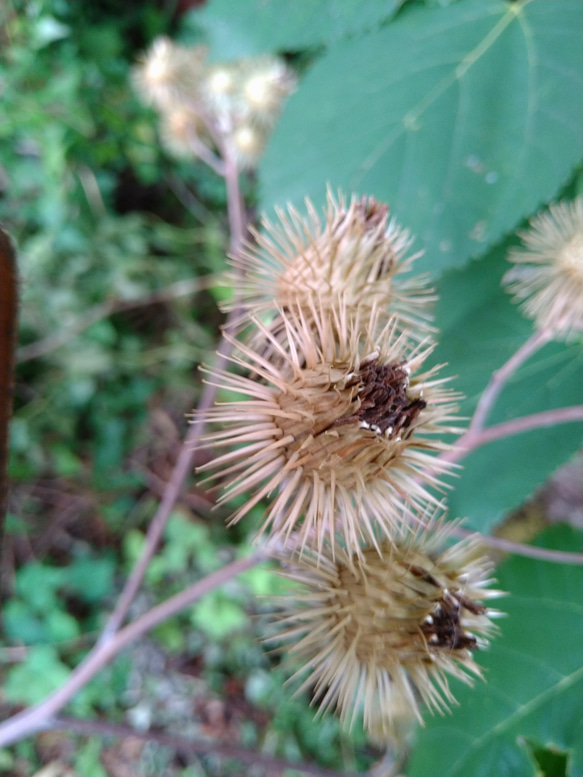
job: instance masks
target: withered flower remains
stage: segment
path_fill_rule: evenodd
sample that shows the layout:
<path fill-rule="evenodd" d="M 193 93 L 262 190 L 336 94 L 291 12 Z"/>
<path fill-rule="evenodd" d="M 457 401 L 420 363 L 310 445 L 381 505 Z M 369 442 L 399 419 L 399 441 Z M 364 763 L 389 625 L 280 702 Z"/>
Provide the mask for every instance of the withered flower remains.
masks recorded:
<path fill-rule="evenodd" d="M 263 529 L 292 546 L 323 545 L 325 538 L 333 543 L 338 530 L 351 552 L 359 552 L 362 541 L 376 545 L 378 533 L 390 538 L 395 524 L 402 520 L 400 505 L 419 506 L 433 500 L 425 486 L 437 483 L 437 476 L 448 468 L 433 453 L 449 448 L 438 437 L 452 430 L 453 396 L 436 376 L 438 368 L 421 371 L 431 348 L 420 346 L 411 349 L 405 336 L 397 336 L 389 323 L 378 336 L 377 311 L 347 321 L 347 307 L 341 304 L 332 312 L 311 306 L 307 317 L 302 310 L 280 312 L 288 347 L 282 347 L 273 333 L 257 319 L 253 321 L 281 363 L 270 361 L 250 347 L 235 342 L 237 350 L 231 360 L 250 373 L 251 377 L 211 372 L 218 384 L 241 394 L 245 398 L 218 405 L 207 416 L 212 423 L 220 423 L 224 429 L 205 438 L 207 447 L 235 446 L 233 450 L 214 459 L 202 469 L 215 470 L 214 478 L 228 479 L 223 501 L 248 492 L 251 498 L 232 515 L 237 522 L 258 502 L 269 497 Z"/>
<path fill-rule="evenodd" d="M 525 247 L 511 251 L 508 259 L 516 264 L 504 277 L 504 282 L 508 289 L 522 305 L 525 315 L 534 319 L 539 329 L 548 329 L 563 337 L 575 332 L 583 332 L 583 196 L 572 201 L 551 205 L 549 210 L 539 214 L 532 220 L 530 229 L 521 234 Z"/>
<path fill-rule="evenodd" d="M 255 243 L 248 246 L 235 261 L 242 277 L 238 282 L 240 305 L 271 322 L 272 332 L 282 328 L 275 308 L 302 307 L 307 314 L 312 304 L 333 310 L 341 301 L 350 317 L 377 309 L 379 326 L 383 328 L 389 316 L 394 318 L 397 330 L 417 340 L 423 340 L 431 330 L 429 308 L 435 297 L 427 286 L 425 277 L 403 278 L 411 269 L 413 262 L 420 254 L 406 256 L 413 242 L 410 234 L 389 217 L 389 207 L 371 197 L 355 198 L 348 205 L 340 194 L 337 203 L 329 190 L 327 205 L 323 221 L 310 201 L 306 199 L 307 219 L 290 206 L 287 213 L 277 209 L 278 224 L 263 218 L 263 230 L 253 232 Z"/>
<path fill-rule="evenodd" d="M 136 89 L 144 101 L 163 111 L 181 104 L 186 100 L 195 100 L 204 69 L 204 60 L 206 56 L 206 49 L 201 46 L 190 48 L 178 45 L 165 36 L 159 36 L 142 58 L 141 63 L 133 69 L 133 81 Z"/>
<path fill-rule="evenodd" d="M 259 533 L 301 586 L 284 599 L 280 638 L 304 664 L 304 688 L 311 687 L 321 712 L 336 708 L 342 720 L 351 724 L 360 713 L 371 738 L 383 743 L 407 737 L 422 705 L 441 712 L 455 701 L 447 683 L 449 675 L 471 683 L 471 675 L 481 675 L 472 653 L 485 644 L 493 629 L 486 601 L 499 593 L 488 589 L 491 564 L 478 556 L 475 539 L 444 549 L 449 529 L 433 516 L 442 477 L 452 466 L 437 454 L 450 449 L 443 436 L 455 432 L 456 396 L 439 376 L 440 366 L 425 366 L 434 347 L 430 305 L 436 299 L 425 278 L 408 275 L 418 254 L 411 254 L 412 236 L 389 217 L 389 207 L 371 197 L 335 198 L 329 190 L 323 220 L 308 199 L 306 218 L 292 207 L 278 211 L 275 224 L 264 218 L 263 227 L 235 258 L 238 319 L 233 326 L 240 338 L 225 334 L 233 349 L 228 359 L 237 371 L 205 370 L 228 397 L 204 414 L 214 430 L 204 438 L 204 447 L 214 455 L 201 469 L 225 488 L 219 502 L 238 501 L 230 523 L 237 522 L 259 504 L 266 504 Z M 177 46 L 166 38 L 158 38 L 134 73 L 134 82 L 144 100 L 160 111 L 162 143 L 176 156 L 200 158 L 229 181 L 231 173 L 256 167 L 284 100 L 295 88 L 295 78 L 282 59 L 267 57 L 206 66 L 206 49 Z M 583 322 L 583 274 L 580 261 L 583 206 L 579 202 L 568 216 L 558 209 L 525 240 L 532 253 L 519 261 L 544 264 L 544 271 L 522 275 L 511 289 L 532 306 L 533 314 L 555 327 L 575 328 Z M 542 286 L 561 288 L 562 299 L 548 314 Z M 561 250 L 546 235 L 563 238 Z"/>
<path fill-rule="evenodd" d="M 160 111 L 163 143 L 170 152 L 181 157 L 200 157 L 209 161 L 208 152 L 217 148 L 222 156 L 229 155 L 240 170 L 256 167 L 264 149 L 266 140 L 276 121 L 284 102 L 295 87 L 295 77 L 282 59 L 275 57 L 263 57 L 211 65 L 205 65 L 206 50 L 203 46 L 189 47 L 177 45 L 167 37 L 158 37 L 133 71 L 133 83 L 142 99 Z"/>
<path fill-rule="evenodd" d="M 395 726 L 409 713 L 421 719 L 420 702 L 431 710 L 444 711 L 455 701 L 448 684 L 449 675 L 471 684 L 471 675 L 480 676 L 480 670 L 472 655 L 486 644 L 494 628 L 490 619 L 500 613 L 487 608 L 485 601 L 502 594 L 490 588 L 492 563 L 480 557 L 478 540 L 470 538 L 443 550 L 453 524 L 425 517 L 429 525 L 415 532 L 403 528 L 382 546 L 382 557 L 372 549 L 359 556 L 337 548 L 333 555 L 327 546 L 317 554 L 311 551 L 295 557 L 287 567 L 286 577 L 302 584 L 300 592 L 296 587 L 288 596 L 277 598 L 283 609 L 278 619 L 281 627 L 280 641 L 290 643 L 289 656 L 304 666 L 295 676 L 307 674 L 300 689 L 313 688 L 313 701 L 323 713 L 336 707 L 342 720 L 349 725 L 362 713 L 364 726 L 378 739 L 384 734 L 389 738 Z"/>

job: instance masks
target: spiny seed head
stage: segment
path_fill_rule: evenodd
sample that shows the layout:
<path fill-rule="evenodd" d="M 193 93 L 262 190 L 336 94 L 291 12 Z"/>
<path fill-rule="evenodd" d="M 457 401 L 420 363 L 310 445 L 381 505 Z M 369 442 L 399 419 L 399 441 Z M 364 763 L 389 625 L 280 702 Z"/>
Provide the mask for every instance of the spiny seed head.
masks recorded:
<path fill-rule="evenodd" d="M 193 158 L 196 154 L 196 149 L 194 145 L 194 139 L 207 138 L 208 134 L 205 123 L 197 112 L 186 105 L 176 105 L 164 111 L 161 117 L 160 132 L 162 143 L 168 151 L 178 157 Z"/>
<path fill-rule="evenodd" d="M 370 198 L 353 198 L 348 207 L 341 194 L 337 203 L 329 190 L 323 222 L 310 200 L 306 200 L 307 218 L 303 218 L 291 205 L 286 213 L 277 210 L 279 223 L 275 224 L 263 217 L 263 231 L 254 233 L 255 244 L 249 245 L 234 262 L 244 279 L 238 281 L 243 307 L 271 320 L 273 332 L 281 326 L 274 309 L 300 306 L 307 312 L 312 304 L 320 304 L 330 309 L 337 307 L 339 298 L 343 299 L 350 314 L 355 315 L 358 310 L 369 311 L 374 307 L 385 312 L 385 318 L 379 318 L 379 326 L 383 327 L 388 317 L 395 317 L 398 331 L 406 330 L 416 340 L 423 340 L 431 330 L 429 306 L 435 298 L 425 285 L 426 277 L 404 280 L 400 277 L 409 271 L 417 255 L 406 257 L 412 241 L 409 233 L 390 220 L 388 206 Z"/>
<path fill-rule="evenodd" d="M 383 696 L 383 711 L 371 712 L 369 724 L 366 729 L 369 741 L 380 748 L 390 748 L 398 758 L 403 753 L 410 749 L 418 723 L 417 709 L 413 708 L 408 697 L 398 690 L 396 684 L 391 684 L 390 693 Z"/>
<path fill-rule="evenodd" d="M 383 733 L 390 739 L 395 725 L 411 714 L 421 720 L 419 700 L 431 710 L 444 711 L 455 701 L 448 685 L 448 674 L 470 684 L 470 674 L 481 676 L 472 655 L 486 644 L 494 629 L 490 619 L 500 613 L 488 609 L 483 602 L 502 593 L 488 588 L 491 583 L 491 562 L 479 556 L 479 540 L 471 538 L 443 550 L 452 528 L 434 515 L 423 527 L 424 517 L 415 533 L 403 525 L 392 541 L 382 544 L 382 556 L 373 548 L 356 555 L 337 547 L 334 555 L 326 545 L 317 553 L 311 550 L 286 562 L 286 576 L 302 585 L 304 591 L 294 588 L 289 595 L 277 598 L 284 610 L 278 618 L 283 630 L 279 638 L 290 645 L 290 659 L 304 665 L 295 676 L 308 673 L 300 689 L 311 688 L 321 713 L 336 707 L 343 722 L 351 725 L 362 712 L 364 725 L 378 740 Z"/>
<path fill-rule="evenodd" d="M 239 169 L 246 170 L 255 168 L 258 164 L 265 147 L 265 134 L 261 129 L 249 123 L 237 125 L 232 134 L 232 145 L 236 162 Z"/>
<path fill-rule="evenodd" d="M 252 122 L 268 127 L 272 127 L 281 109 L 283 102 L 295 88 L 296 80 L 293 74 L 281 59 L 272 57 L 263 57 L 241 63 L 242 78 L 241 83 L 243 110 L 245 114 Z"/>
<path fill-rule="evenodd" d="M 237 85 L 237 76 L 235 67 L 228 64 L 222 64 L 208 69 L 206 80 L 209 93 L 213 94 L 219 97 L 231 95 L 236 91 Z"/>
<path fill-rule="evenodd" d="M 566 337 L 575 332 L 583 332 L 583 196 L 572 201 L 551 205 L 548 211 L 540 213 L 532 220 L 530 229 L 522 233 L 523 247 L 511 251 L 508 258 L 517 265 L 505 274 L 503 282 L 521 305 L 525 315 L 535 320 L 537 328 L 553 330 L 559 337 Z"/>
<path fill-rule="evenodd" d="M 204 76 L 201 86 L 201 92 L 202 98 L 211 112 L 224 122 L 225 118 L 229 127 L 233 124 L 231 116 L 237 92 L 240 88 L 240 74 L 236 63 L 222 63 L 208 68 Z"/>
<path fill-rule="evenodd" d="M 249 500 L 233 514 L 232 523 L 237 521 L 262 499 L 271 499 L 262 529 L 284 544 L 303 547 L 309 544 L 321 547 L 327 537 L 332 543 L 338 530 L 351 552 L 358 552 L 362 542 L 376 543 L 377 532 L 390 537 L 394 523 L 401 521 L 400 502 L 416 505 L 434 501 L 425 486 L 439 484 L 436 476 L 448 467 L 433 454 L 449 448 L 438 438 L 455 429 L 449 425 L 456 407 L 451 402 L 453 397 L 436 376 L 438 367 L 422 373 L 422 365 L 432 349 L 417 346 L 411 350 L 406 339 L 389 326 L 376 338 L 371 334 L 378 331 L 375 313 L 355 321 L 347 321 L 342 305 L 338 312 L 311 308 L 308 322 L 301 309 L 294 312 L 279 310 L 289 348 L 283 349 L 274 335 L 258 320 L 253 320 L 281 361 L 279 365 L 241 344 L 231 360 L 251 374 L 250 378 L 223 372 L 210 372 L 217 384 L 240 393 L 246 398 L 216 406 L 206 417 L 212 423 L 221 424 L 224 429 L 205 438 L 207 448 L 235 447 L 201 468 L 215 471 L 214 478 L 228 479 L 223 501 L 249 492 Z"/>
<path fill-rule="evenodd" d="M 188 48 L 174 44 L 169 38 L 162 36 L 157 38 L 143 57 L 141 63 L 133 69 L 133 79 L 135 87 L 143 100 L 161 110 L 167 109 L 186 99 L 196 99 L 198 87 L 201 80 L 206 52 L 205 47 Z"/>

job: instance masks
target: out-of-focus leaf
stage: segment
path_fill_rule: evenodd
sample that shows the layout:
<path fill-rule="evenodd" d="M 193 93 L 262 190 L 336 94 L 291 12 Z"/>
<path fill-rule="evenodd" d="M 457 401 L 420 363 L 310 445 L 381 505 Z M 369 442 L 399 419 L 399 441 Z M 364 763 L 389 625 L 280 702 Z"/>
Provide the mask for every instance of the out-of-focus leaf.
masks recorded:
<path fill-rule="evenodd" d="M 69 640 L 74 640 L 80 636 L 80 629 L 78 621 L 70 614 L 61 610 L 55 609 L 49 612 L 46 617 L 46 626 L 52 642 L 65 642 Z"/>
<path fill-rule="evenodd" d="M 543 745 L 551 744 L 570 753 L 568 776 L 575 777 L 583 773 L 583 738 L 580 733 L 583 716 L 583 568 L 575 566 L 562 565 L 515 556 L 501 566 L 498 573 L 499 586 L 511 594 L 499 604 L 509 616 L 500 622 L 502 635 L 494 640 L 489 650 L 476 656 L 480 664 L 484 667 L 487 683 L 479 683 L 472 689 L 457 683 L 453 691 L 461 705 L 449 716 L 429 718 L 418 736 L 407 773 L 409 777 L 434 777 L 441 774 L 450 777 L 534 777 L 536 771 L 525 741 L 532 738 Z M 582 549 L 583 535 L 567 527 L 557 527 L 541 538 L 545 545 L 573 551 Z"/>
<path fill-rule="evenodd" d="M 62 585 L 64 570 L 62 569 L 38 563 L 31 562 L 23 567 L 18 573 L 16 581 L 16 587 L 18 595 L 29 604 L 36 611 L 45 613 L 56 605 L 56 591 Z"/>
<path fill-rule="evenodd" d="M 107 773 L 102 765 L 100 761 L 100 756 L 103 745 L 99 739 L 91 739 L 84 743 L 75 753 L 75 763 L 76 771 L 86 777 L 107 777 Z"/>
<path fill-rule="evenodd" d="M 417 268 L 438 273 L 482 254 L 542 202 L 553 197 L 580 158 L 583 144 L 583 64 L 580 57 L 583 2 L 566 0 L 505 3 L 497 0 L 471 0 L 428 10 L 422 3 L 407 3 L 396 20 L 382 29 L 332 46 L 316 63 L 289 101 L 275 131 L 261 167 L 262 203 L 266 209 L 289 200 L 300 206 L 305 196 L 322 203 L 326 184 L 389 202 L 399 220 L 418 237 L 416 246 L 427 250 Z"/>
<path fill-rule="evenodd" d="M 91 603 L 100 601 L 111 593 L 113 584 L 114 564 L 112 559 L 107 557 L 97 558 L 80 557 L 75 560 L 72 565 L 63 570 L 64 578 L 67 590 L 85 601 Z"/>
<path fill-rule="evenodd" d="M 47 642 L 49 638 L 48 630 L 46 622 L 37 615 L 28 604 L 20 600 L 13 599 L 7 602 L 3 608 L 3 625 L 4 637 L 15 643 L 19 642 L 26 645 L 29 645 Z"/>
<path fill-rule="evenodd" d="M 532 334 L 532 323 L 523 317 L 499 284 L 506 266 L 503 247 L 490 253 L 484 260 L 471 264 L 463 270 L 446 273 L 439 281 L 440 300 L 436 317 L 442 327 L 435 359 L 448 364 L 441 372 L 456 377 L 451 383 L 466 396 L 461 406 L 461 416 L 470 417 L 491 376 Z M 570 423 L 554 427 L 542 428 L 485 445 L 465 457 L 459 478 L 449 479 L 454 489 L 447 494 L 451 515 L 468 517 L 468 525 L 486 532 L 510 510 L 520 505 L 546 479 L 581 447 L 583 428 L 582 423 Z M 551 343 L 531 358 L 511 379 L 498 398 L 488 424 L 506 421 L 529 414 L 582 403 L 583 351 L 579 343 L 565 344 Z"/>
<path fill-rule="evenodd" d="M 220 592 L 213 592 L 195 604 L 191 616 L 192 623 L 197 628 L 201 629 L 206 636 L 213 641 L 221 641 L 246 625 L 248 621 L 246 614 L 242 608 Z"/>
<path fill-rule="evenodd" d="M 26 660 L 7 671 L 3 685 L 3 692 L 6 699 L 12 701 L 25 704 L 35 704 L 64 683 L 70 674 L 69 670 L 59 659 L 55 648 L 51 645 L 36 645 L 28 650 Z"/>
<path fill-rule="evenodd" d="M 55 41 L 68 37 L 71 31 L 69 27 L 63 24 L 53 17 L 48 15 L 40 18 L 34 29 L 34 46 L 39 49 Z"/>
<path fill-rule="evenodd" d="M 210 51 L 210 56 L 216 60 L 231 60 L 279 51 L 297 51 L 326 44 L 344 37 L 357 35 L 391 17 L 404 0 L 361 0 L 347 3 L 343 0 L 311 0 L 307 2 L 289 2 L 285 0 L 238 0 L 234 3 L 230 0 L 215 0 L 199 10 L 192 11 L 185 21 L 184 35 L 188 36 L 190 27 L 203 29 Z"/>

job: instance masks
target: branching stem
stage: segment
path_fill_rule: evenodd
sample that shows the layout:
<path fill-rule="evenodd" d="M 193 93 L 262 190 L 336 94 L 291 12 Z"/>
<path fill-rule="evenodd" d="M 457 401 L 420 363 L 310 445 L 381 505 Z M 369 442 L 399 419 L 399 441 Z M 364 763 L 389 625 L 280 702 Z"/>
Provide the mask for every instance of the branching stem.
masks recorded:
<path fill-rule="evenodd" d="M 566 551 L 561 551 L 538 547 L 513 541 L 500 537 L 488 535 L 481 535 L 480 542 L 489 547 L 508 553 L 550 562 L 577 565 L 583 565 L 583 553 L 577 553 Z M 453 532 L 458 536 L 465 537 L 473 535 L 477 532 L 461 527 L 457 527 Z"/>
<path fill-rule="evenodd" d="M 504 386 L 515 371 L 531 356 L 553 338 L 552 334 L 545 330 L 536 330 L 530 338 L 514 353 L 502 367 L 494 372 L 486 388 L 481 396 L 469 427 L 469 432 L 477 432 L 482 429 L 492 408 Z"/>
<path fill-rule="evenodd" d="M 476 431 L 470 429 L 457 440 L 454 450 L 441 455 L 440 459 L 451 462 L 456 462 L 465 457 L 472 451 L 488 443 L 537 429 L 572 422 L 583 421 L 583 405 L 553 409 L 517 418 Z"/>
<path fill-rule="evenodd" d="M 15 715 L 0 727 L 0 742 L 6 746 L 40 730 L 61 726 L 56 716 L 75 695 L 131 642 L 180 612 L 206 594 L 242 572 L 255 566 L 267 556 L 265 551 L 234 561 L 151 609 L 123 628 L 124 621 L 140 587 L 149 564 L 157 549 L 164 529 L 193 463 L 194 454 L 204 430 L 206 412 L 214 403 L 216 386 L 205 383 L 194 422 L 190 427 L 158 509 L 149 527 L 143 552 L 131 573 L 100 639 L 63 685 L 41 702 Z M 484 424 L 503 387 L 516 370 L 552 338 L 548 332 L 541 331 L 533 334 L 502 367 L 494 373 L 478 404 L 469 429 L 458 441 L 455 451 L 442 457 L 451 461 L 457 461 L 484 444 L 530 430 L 560 423 L 583 420 L 583 405 L 546 411 L 485 428 Z M 222 158 L 216 157 L 210 150 L 197 148 L 197 153 L 214 169 L 226 179 L 231 255 L 239 254 L 245 234 L 246 220 L 239 188 L 238 168 L 219 132 L 212 135 Z M 542 560 L 583 565 L 583 553 L 567 553 L 524 545 L 496 537 L 483 537 L 484 544 L 506 551 Z M 48 338 L 20 353 L 21 361 L 46 353 L 61 344 L 61 340 Z M 222 337 L 214 369 L 220 370 L 225 368 L 232 346 L 231 337 Z M 111 305 L 97 308 L 89 313 L 83 322 L 85 326 L 112 312 Z M 314 774 L 333 774 L 322 769 L 305 765 L 293 765 L 277 761 L 277 768 L 294 768 Z M 177 745 L 199 752 L 198 744 L 156 734 L 159 741 L 163 737 Z M 228 334 L 241 315 L 236 304 L 228 319 L 225 330 Z M 222 747 L 223 754 L 243 760 L 248 758 L 246 751 Z M 91 723 L 93 733 L 100 726 L 103 733 L 117 733 L 112 727 Z M 81 731 L 84 723 L 68 721 L 70 729 Z M 458 527 L 457 533 L 463 536 L 472 532 Z M 263 757 L 252 754 L 253 762 L 259 762 Z M 206 746 L 206 751 L 218 749 L 214 746 Z M 277 759 L 268 759 L 271 767 Z"/>
<path fill-rule="evenodd" d="M 41 702 L 17 714 L 0 726 L 0 742 L 6 746 L 34 733 L 51 727 L 52 718 L 102 669 L 130 643 L 189 606 L 203 596 L 242 572 L 255 566 L 264 558 L 262 554 L 256 553 L 246 558 L 235 561 L 199 581 L 148 611 L 127 626 L 105 640 L 101 640 L 71 674 L 63 685 Z"/>
<path fill-rule="evenodd" d="M 190 426 L 173 471 L 157 511 L 148 529 L 144 549 L 140 558 L 132 570 L 112 614 L 109 619 L 98 644 L 106 643 L 121 626 L 134 599 L 141 585 L 149 564 L 157 549 L 170 514 L 175 505 L 186 478 L 192 469 L 194 455 L 205 427 L 205 414 L 215 401 L 216 387 L 206 382 L 199 402 L 194 422 Z M 228 211 L 230 231 L 230 246 L 231 254 L 237 254 L 243 241 L 245 226 L 245 215 L 239 188 L 238 172 L 235 161 L 227 157 L 225 161 L 225 178 L 228 196 Z M 223 337 L 218 349 L 215 369 L 220 370 L 226 367 L 228 356 L 232 347 L 227 338 Z M 227 333 L 241 314 L 236 307 L 229 315 L 225 329 Z"/>
<path fill-rule="evenodd" d="M 340 772 L 304 762 L 294 762 L 250 750 L 223 742 L 196 740 L 166 734 L 156 731 L 140 732 L 128 726 L 113 724 L 98 720 L 80 720 L 68 717 L 58 717 L 50 728 L 86 735 L 111 736 L 119 738 L 136 738 L 145 742 L 153 741 L 187 755 L 195 754 L 200 755 L 213 753 L 224 758 L 230 758 L 254 766 L 260 766 L 264 769 L 279 773 L 285 770 L 290 770 L 319 777 L 351 777 L 348 773 Z"/>

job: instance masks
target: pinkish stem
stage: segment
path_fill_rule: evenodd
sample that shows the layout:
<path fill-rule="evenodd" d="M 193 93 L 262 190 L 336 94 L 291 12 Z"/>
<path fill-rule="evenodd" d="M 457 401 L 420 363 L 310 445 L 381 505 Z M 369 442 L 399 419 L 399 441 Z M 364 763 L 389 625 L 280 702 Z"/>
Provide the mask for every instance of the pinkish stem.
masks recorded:
<path fill-rule="evenodd" d="M 217 388 L 210 384 L 205 384 L 194 421 L 190 426 L 171 476 L 157 511 L 149 526 L 142 555 L 134 567 L 101 636 L 98 644 L 106 643 L 121 626 L 134 599 L 141 585 L 149 564 L 159 545 L 164 529 L 186 479 L 192 469 L 194 456 L 205 426 L 205 413 L 213 405 Z M 228 196 L 228 211 L 230 231 L 230 254 L 237 254 L 241 247 L 246 227 L 246 221 L 239 186 L 238 170 L 233 160 L 227 157 L 225 161 L 225 178 Z M 218 350 L 214 369 L 220 370 L 226 367 L 228 356 L 232 347 L 228 340 L 223 337 Z M 240 315 L 240 311 L 234 309 L 229 315 L 225 329 L 227 333 Z"/>
<path fill-rule="evenodd" d="M 246 558 L 238 560 L 211 574 L 148 611 L 127 626 L 111 636 L 107 641 L 100 641 L 71 674 L 63 685 L 41 702 L 17 714 L 0 726 L 0 744 L 7 746 L 50 725 L 51 718 L 59 712 L 72 698 L 78 692 L 126 646 L 158 625 L 192 604 L 206 594 L 242 572 L 251 568 L 264 559 L 263 554 L 257 553 Z"/>
<path fill-rule="evenodd" d="M 551 562 L 579 565 L 583 565 L 583 553 L 577 553 L 541 548 L 516 542 L 499 537 L 486 535 L 480 535 L 480 542 L 485 545 L 505 552 Z M 455 535 L 463 537 L 474 536 L 477 532 L 457 526 L 453 532 Z"/>
<path fill-rule="evenodd" d="M 570 422 L 583 421 L 583 405 L 579 405 L 545 411 L 517 418 L 476 431 L 469 430 L 457 440 L 454 450 L 443 454 L 438 458 L 450 462 L 457 462 L 473 450 L 486 444 L 494 441 L 537 429 Z"/>
<path fill-rule="evenodd" d="M 545 330 L 537 330 L 510 358 L 502 367 L 493 373 L 488 385 L 481 396 L 469 427 L 469 432 L 477 432 L 482 429 L 494 404 L 505 384 L 516 370 L 532 355 L 552 339 L 552 334 Z"/>

